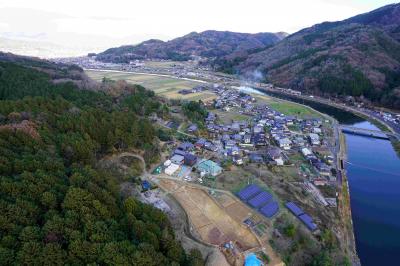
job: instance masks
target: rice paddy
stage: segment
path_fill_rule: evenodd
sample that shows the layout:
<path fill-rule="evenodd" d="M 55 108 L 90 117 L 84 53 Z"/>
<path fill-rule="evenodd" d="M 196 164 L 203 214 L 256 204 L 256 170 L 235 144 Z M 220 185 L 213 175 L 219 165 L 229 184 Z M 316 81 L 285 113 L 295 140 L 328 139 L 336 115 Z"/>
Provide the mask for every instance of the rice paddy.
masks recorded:
<path fill-rule="evenodd" d="M 177 78 L 164 76 L 160 75 L 142 74 L 123 72 L 90 70 L 86 70 L 87 75 L 91 78 L 97 81 L 101 81 L 105 77 L 114 80 L 124 80 L 129 83 L 141 85 L 146 88 L 154 91 L 158 95 L 163 96 L 167 98 L 174 99 L 179 99 L 196 101 L 202 99 L 200 100 L 207 101 L 216 98 L 215 94 L 207 91 L 199 93 L 194 93 L 183 95 L 178 93 L 179 90 L 186 89 L 190 89 L 204 83 L 189 80 L 185 80 Z"/>

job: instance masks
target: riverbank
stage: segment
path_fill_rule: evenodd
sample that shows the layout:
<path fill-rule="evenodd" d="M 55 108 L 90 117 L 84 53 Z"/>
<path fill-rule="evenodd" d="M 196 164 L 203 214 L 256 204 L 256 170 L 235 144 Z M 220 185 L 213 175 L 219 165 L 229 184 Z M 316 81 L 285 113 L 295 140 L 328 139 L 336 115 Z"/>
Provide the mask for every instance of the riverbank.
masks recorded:
<path fill-rule="evenodd" d="M 400 140 L 394 138 L 390 138 L 390 140 L 394 149 L 396 152 L 398 157 L 400 158 Z"/>
<path fill-rule="evenodd" d="M 360 260 L 357 254 L 355 242 L 354 228 L 353 225 L 351 208 L 350 199 L 350 192 L 348 182 L 347 174 L 344 166 L 347 159 L 347 150 L 345 136 L 341 131 L 338 131 L 339 137 L 339 148 L 337 160 L 338 170 L 340 177 L 338 181 L 338 211 L 344 234 L 343 239 L 345 242 L 341 244 L 349 248 L 345 251 L 351 260 L 353 265 L 361 265 Z"/>

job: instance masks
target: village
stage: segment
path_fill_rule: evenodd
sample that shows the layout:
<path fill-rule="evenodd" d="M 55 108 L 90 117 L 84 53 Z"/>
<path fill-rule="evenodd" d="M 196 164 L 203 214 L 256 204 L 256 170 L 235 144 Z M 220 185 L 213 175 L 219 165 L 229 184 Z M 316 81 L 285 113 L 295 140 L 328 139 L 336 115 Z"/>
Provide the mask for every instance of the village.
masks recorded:
<path fill-rule="evenodd" d="M 218 86 L 210 89 L 218 95 L 213 107 L 223 112 L 237 112 L 248 119 L 225 123 L 211 110 L 205 119 L 205 125 L 208 137 L 200 137 L 192 142 L 181 142 L 171 153 L 169 159 L 165 161 L 162 167 L 162 171 L 169 176 L 180 178 L 187 181 L 203 183 L 205 178 L 214 178 L 223 172 L 223 166 L 230 162 L 238 166 L 245 164 L 262 164 L 276 166 L 294 165 L 297 161 L 290 158 L 303 156 L 299 171 L 301 170 L 307 189 L 325 206 L 336 204 L 331 198 L 325 199 L 316 187 L 332 185 L 336 186 L 336 167 L 334 163 L 335 159 L 333 152 L 333 144 L 328 142 L 333 136 L 326 136 L 333 133 L 327 130 L 332 122 L 328 119 L 315 118 L 303 119 L 293 116 L 287 116 L 270 108 L 266 104 L 258 103 L 256 99 L 250 95 L 233 89 L 226 89 Z M 189 134 L 194 135 L 200 130 L 196 124 L 190 124 L 185 131 Z"/>
<path fill-rule="evenodd" d="M 342 230 L 343 222 L 339 215 L 342 180 L 338 156 L 340 145 L 337 121 L 306 106 L 267 95 L 252 88 L 258 88 L 262 91 L 270 89 L 272 85 L 253 82 L 241 82 L 223 74 L 215 73 L 197 63 L 162 61 L 137 61 L 126 64 L 112 65 L 85 58 L 80 63 L 84 68 L 99 69 L 87 72 L 97 81 L 106 76 L 112 79 L 124 79 L 148 87 L 169 102 L 171 117 L 165 119 L 153 114 L 151 118 L 155 125 L 174 137 L 160 142 L 161 152 L 161 163 L 151 167 L 149 172 L 141 175 L 140 197 L 144 201 L 164 211 L 173 222 L 178 215 L 174 214 L 180 207 L 188 218 L 190 237 L 219 249 L 230 265 L 243 265 L 244 259 L 254 254 L 266 264 L 281 265 L 293 259 L 302 261 L 316 254 L 320 239 L 331 235 L 345 246 L 347 234 Z M 183 106 L 191 102 L 199 103 L 205 114 L 199 119 L 191 119 L 185 114 Z M 103 68 L 114 69 L 104 73 Z M 294 235 L 286 233 L 291 230 L 295 230 Z M 203 256 L 210 255 L 203 249 L 199 249 L 204 251 Z M 179 204 L 172 208 L 176 200 Z"/>
<path fill-rule="evenodd" d="M 332 119 L 324 116 L 300 117 L 293 115 L 285 115 L 271 108 L 256 96 L 231 87 L 221 85 L 203 86 L 180 91 L 180 93 L 187 94 L 208 90 L 216 94 L 217 98 L 212 101 L 203 103 L 209 112 L 200 125 L 195 123 L 180 124 L 176 122 L 154 119 L 167 128 L 178 130 L 185 137 L 180 141 L 167 142 L 165 160 L 152 172 L 153 178 L 149 181 L 143 181 L 142 187 L 145 192 L 155 184 L 162 187 L 173 182 L 180 184 L 185 187 L 206 188 L 207 193 L 218 202 L 218 194 L 227 191 L 251 211 L 240 218 L 240 222 L 256 234 L 264 231 L 259 228 L 269 228 L 259 235 L 269 238 L 271 234 L 281 234 L 272 226 L 281 212 L 289 213 L 312 234 L 317 235 L 321 233 L 320 228 L 325 228 L 335 215 L 333 213 L 337 207 L 336 190 L 338 183 L 335 154 L 337 146 Z M 285 182 L 291 183 L 304 199 L 300 201 L 290 193 L 279 188 Z M 277 184 L 270 183 L 264 179 L 264 173 L 272 173 Z M 224 245 L 231 243 L 229 247 L 234 248 L 231 237 L 212 244 Z M 146 195 L 151 198 L 152 193 L 148 191 Z"/>

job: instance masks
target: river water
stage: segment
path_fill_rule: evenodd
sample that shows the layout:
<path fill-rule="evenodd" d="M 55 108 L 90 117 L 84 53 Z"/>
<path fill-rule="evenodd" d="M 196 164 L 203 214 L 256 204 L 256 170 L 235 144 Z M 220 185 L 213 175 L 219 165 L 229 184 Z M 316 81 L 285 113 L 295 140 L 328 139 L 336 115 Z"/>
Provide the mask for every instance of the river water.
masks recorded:
<path fill-rule="evenodd" d="M 348 157 L 346 167 L 350 191 L 352 215 L 357 251 L 363 266 L 388 265 L 400 265 L 399 259 L 400 253 L 400 160 L 389 141 L 367 137 L 345 134 Z M 356 127 L 378 130 L 373 124 L 351 113 L 326 105 L 296 98 L 272 94 L 275 96 L 307 105 L 338 120 L 340 124 L 349 125 Z"/>

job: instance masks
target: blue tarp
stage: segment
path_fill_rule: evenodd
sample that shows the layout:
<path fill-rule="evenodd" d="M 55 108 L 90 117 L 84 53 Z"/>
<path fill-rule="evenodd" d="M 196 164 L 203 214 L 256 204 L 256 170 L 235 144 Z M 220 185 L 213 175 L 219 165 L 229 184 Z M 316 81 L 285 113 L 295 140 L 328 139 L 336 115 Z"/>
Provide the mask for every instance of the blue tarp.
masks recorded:
<path fill-rule="evenodd" d="M 261 262 L 256 256 L 254 253 L 250 253 L 245 259 L 245 261 L 244 265 L 247 266 L 261 266 Z"/>

